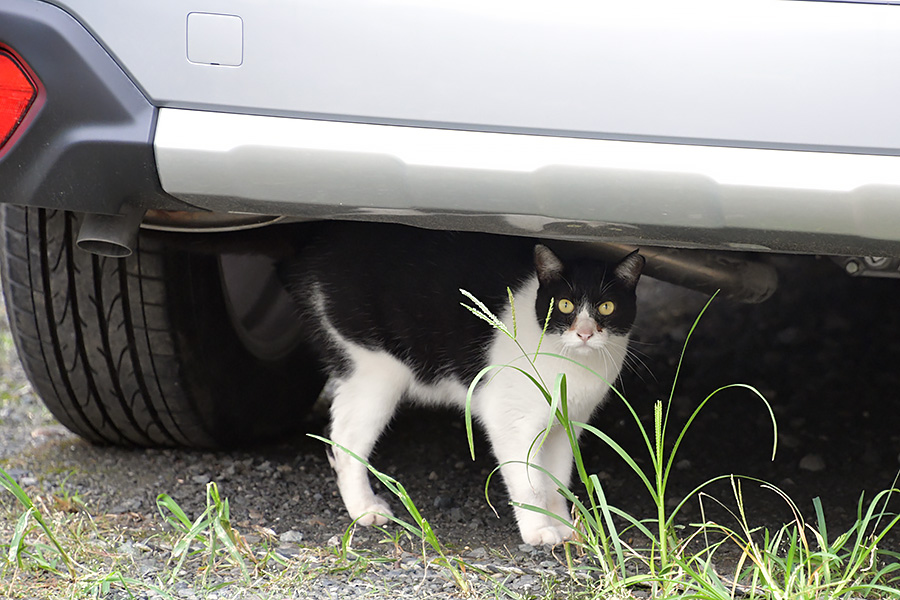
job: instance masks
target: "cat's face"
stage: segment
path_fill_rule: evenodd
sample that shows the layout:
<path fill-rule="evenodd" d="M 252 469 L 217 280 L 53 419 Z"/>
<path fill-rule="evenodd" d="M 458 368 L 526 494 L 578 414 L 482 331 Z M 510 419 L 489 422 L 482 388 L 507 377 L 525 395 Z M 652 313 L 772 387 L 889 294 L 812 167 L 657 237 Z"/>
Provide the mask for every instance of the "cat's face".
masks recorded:
<path fill-rule="evenodd" d="M 635 288 L 645 261 L 636 251 L 617 264 L 607 264 L 596 261 L 581 260 L 563 263 L 546 246 L 538 245 L 535 249 L 535 262 L 540 284 L 535 307 L 541 326 L 553 302 L 547 329 L 547 337 L 556 339 L 561 353 L 582 356 L 603 351 L 611 338 L 628 336 L 634 321 L 636 309 Z"/>

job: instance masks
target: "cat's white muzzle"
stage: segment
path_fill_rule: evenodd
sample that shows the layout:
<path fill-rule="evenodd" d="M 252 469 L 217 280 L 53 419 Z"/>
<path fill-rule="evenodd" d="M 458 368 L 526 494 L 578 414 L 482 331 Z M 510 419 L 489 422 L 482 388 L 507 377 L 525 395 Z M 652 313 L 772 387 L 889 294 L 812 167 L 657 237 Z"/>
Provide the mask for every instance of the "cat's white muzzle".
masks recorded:
<path fill-rule="evenodd" d="M 562 336 L 563 345 L 567 353 L 573 353 L 579 355 L 587 355 L 600 351 L 605 344 L 610 334 L 599 328 L 595 320 L 582 311 L 571 326 Z"/>

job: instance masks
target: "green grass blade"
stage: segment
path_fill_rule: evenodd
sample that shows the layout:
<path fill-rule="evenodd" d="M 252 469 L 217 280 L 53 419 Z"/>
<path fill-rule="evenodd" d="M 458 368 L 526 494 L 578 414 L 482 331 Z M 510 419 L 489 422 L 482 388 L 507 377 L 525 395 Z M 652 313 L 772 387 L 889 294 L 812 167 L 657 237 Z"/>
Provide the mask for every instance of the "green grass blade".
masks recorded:
<path fill-rule="evenodd" d="M 476 388 L 479 384 L 491 371 L 506 368 L 514 369 L 529 379 L 544 396 L 549 405 L 554 401 L 552 396 L 540 382 L 533 376 L 522 368 L 511 365 L 490 365 L 482 369 L 473 380 L 467 391 L 464 416 L 466 429 L 466 433 L 472 460 L 475 460 L 474 433 L 471 405 Z"/>
<path fill-rule="evenodd" d="M 607 434 L 596 428 L 588 424 L 579 422 L 572 422 L 573 425 L 581 428 L 595 436 L 602 441 L 609 447 L 631 468 L 644 484 L 654 501 L 658 500 L 654 484 L 653 484 L 629 453 L 616 442 Z"/>
<path fill-rule="evenodd" d="M 21 554 L 24 543 L 24 538 L 28 531 L 28 523 L 33 513 L 34 509 L 28 509 L 21 514 L 17 521 L 10 543 L 8 551 L 8 561 L 13 564 L 19 564 L 21 567 Z"/>
<path fill-rule="evenodd" d="M 820 497 L 814 497 L 812 501 L 817 520 L 818 530 L 818 536 L 820 539 L 820 545 L 823 550 L 830 547 L 828 541 L 826 519 L 825 521 L 824 511 Z"/>
<path fill-rule="evenodd" d="M 249 572 L 245 561 L 235 541 L 234 534 L 227 520 L 223 519 L 215 519 L 213 523 L 214 530 L 216 537 L 223 547 L 231 559 L 232 563 L 236 565 L 240 569 L 243 579 L 246 583 L 250 582 Z M 211 552 L 211 561 L 214 557 L 214 553 Z"/>
<path fill-rule="evenodd" d="M 730 389 L 744 389 L 748 390 L 762 400 L 769 413 L 773 429 L 773 441 L 771 459 L 774 460 L 776 455 L 778 434 L 777 421 L 771 405 L 767 399 L 754 387 L 746 384 L 737 383 L 723 386 L 717 389 L 707 396 L 697 407 L 693 412 L 682 428 L 670 452 L 664 474 L 664 481 L 667 481 L 675 462 L 675 457 L 680 446 L 684 438 L 697 417 L 709 401 L 723 391 Z"/>
<path fill-rule="evenodd" d="M 168 523 L 174 528 L 180 531 L 185 532 L 191 528 L 191 521 L 183 510 L 173 498 L 166 493 L 162 493 L 157 496 L 157 507 L 164 521 Z M 170 514 L 163 512 L 164 507 Z"/>
<path fill-rule="evenodd" d="M 610 505 L 609 510 L 611 514 L 619 517 L 626 521 L 627 523 L 650 541 L 651 545 L 658 546 L 659 544 L 656 534 L 651 531 L 643 521 L 638 519 L 621 509 Z"/>
<path fill-rule="evenodd" d="M 513 333 L 513 338 L 517 338 L 517 318 L 514 297 L 511 288 L 507 286 L 507 291 L 509 304 L 511 309 L 512 322 L 513 328 L 512 335 Z"/>
<path fill-rule="evenodd" d="M 676 387 L 682 368 L 689 343 L 692 336 L 704 314 L 721 290 L 717 290 L 709 299 L 700 311 L 693 323 L 686 336 L 677 365 L 670 392 L 669 402 L 673 402 Z"/>
<path fill-rule="evenodd" d="M 35 520 L 48 538 L 66 566 L 70 576 L 74 579 L 76 576 L 75 565 L 68 553 L 64 549 L 44 519 L 41 513 L 34 504 L 31 499 L 21 486 L 4 470 L 0 467 L 0 485 L 15 496 L 18 501 Z"/>
<path fill-rule="evenodd" d="M 595 474 L 591 476 L 594 492 L 597 497 L 599 506 L 605 523 L 605 531 L 608 537 L 612 542 L 618 565 L 620 569 L 622 580 L 627 579 L 626 564 L 622 544 L 617 529 L 613 520 L 612 508 L 608 502 L 599 479 Z"/>
<path fill-rule="evenodd" d="M 638 428 L 648 452 L 651 456 L 655 454 L 655 449 L 645 428 L 637 412 L 632 405 L 625 397 L 611 382 L 607 381 L 604 377 L 594 370 L 569 357 L 554 353 L 547 353 L 543 352 L 536 355 L 554 358 L 562 361 L 566 361 L 584 370 L 593 375 L 606 384 L 612 394 L 618 398 L 625 406 Z"/>
<path fill-rule="evenodd" d="M 27 494 L 9 474 L 0 467 L 0 485 L 8 491 L 13 494 L 22 506 L 27 509 L 34 509 L 36 510 L 30 498 Z"/>

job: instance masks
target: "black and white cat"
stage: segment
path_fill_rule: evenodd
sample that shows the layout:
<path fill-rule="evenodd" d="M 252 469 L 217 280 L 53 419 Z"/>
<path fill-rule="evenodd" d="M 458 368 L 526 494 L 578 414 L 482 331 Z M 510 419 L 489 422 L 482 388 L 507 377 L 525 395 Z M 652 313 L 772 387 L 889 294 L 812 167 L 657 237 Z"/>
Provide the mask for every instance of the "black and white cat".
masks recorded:
<path fill-rule="evenodd" d="M 635 289 L 645 260 L 635 252 L 614 265 L 588 260 L 561 261 L 550 249 L 532 240 L 472 233 L 427 231 L 399 225 L 336 223 L 323 225 L 293 259 L 282 264 L 281 274 L 304 319 L 316 335 L 334 385 L 330 439 L 366 460 L 403 397 L 424 403 L 465 407 L 467 388 L 483 366 L 509 364 L 531 369 L 516 343 L 463 308 L 460 289 L 466 289 L 513 329 L 507 287 L 514 291 L 518 343 L 534 356 L 552 300 L 553 308 L 540 351 L 572 358 L 599 374 L 601 378 L 567 360 L 539 355 L 535 363 L 544 381 L 551 385 L 559 372 L 567 375 L 570 418 L 586 422 L 616 380 L 627 353 L 629 334 L 635 315 Z M 488 436 L 512 501 L 537 506 L 568 519 L 567 503 L 549 476 L 520 464 L 526 460 L 541 466 L 567 485 L 574 460 L 564 431 L 555 425 L 535 456 L 533 444 L 549 422 L 549 405 L 530 380 L 514 369 L 500 369 L 483 379 L 472 398 L 471 411 Z M 365 465 L 337 449 L 332 457 L 340 492 L 350 516 L 362 525 L 384 524 L 390 509 L 386 501 L 372 493 Z M 572 528 L 540 513 L 516 508 L 515 514 L 522 538 L 528 544 L 555 544 L 572 535 Z"/>

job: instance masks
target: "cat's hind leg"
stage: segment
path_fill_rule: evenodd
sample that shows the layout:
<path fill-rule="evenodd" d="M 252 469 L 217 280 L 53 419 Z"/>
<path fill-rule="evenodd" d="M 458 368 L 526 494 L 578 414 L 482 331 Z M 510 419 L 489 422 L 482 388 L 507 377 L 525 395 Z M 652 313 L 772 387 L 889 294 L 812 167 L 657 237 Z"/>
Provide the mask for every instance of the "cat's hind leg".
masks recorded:
<path fill-rule="evenodd" d="M 330 439 L 367 463 L 376 442 L 391 419 L 399 402 L 409 385 L 412 374 L 404 365 L 386 353 L 359 349 L 353 353 L 353 367 L 350 373 L 336 381 L 332 405 Z M 366 465 L 355 457 L 339 448 L 333 448 L 332 462 L 340 493 L 350 517 L 361 525 L 384 525 L 392 513 L 386 500 L 376 495 L 371 488 Z"/>

